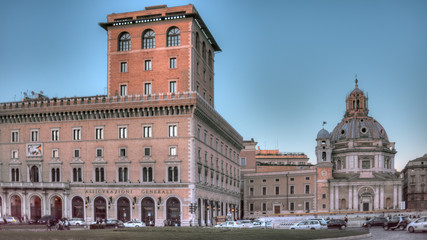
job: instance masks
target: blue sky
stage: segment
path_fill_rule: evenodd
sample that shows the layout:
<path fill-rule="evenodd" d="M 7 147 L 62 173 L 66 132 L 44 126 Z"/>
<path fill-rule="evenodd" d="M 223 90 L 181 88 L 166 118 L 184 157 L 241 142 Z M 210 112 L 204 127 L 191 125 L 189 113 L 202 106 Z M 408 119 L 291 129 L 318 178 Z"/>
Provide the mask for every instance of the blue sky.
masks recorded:
<path fill-rule="evenodd" d="M 408 161 L 427 153 L 427 5 L 427 1 L 350 1 L 284 1 L 264 1 L 196 0 L 191 2 L 197 9 L 223 51 L 215 55 L 215 102 L 217 111 L 246 139 L 254 138 L 262 149 L 278 149 L 284 152 L 305 152 L 310 158 L 310 162 L 315 163 L 314 147 L 317 133 L 322 127 L 322 122 L 327 121 L 326 129 L 330 131 L 340 122 L 345 111 L 345 97 L 354 87 L 354 75 L 358 76 L 360 88 L 369 94 L 370 113 L 387 131 L 390 141 L 396 142 L 396 169 L 401 170 Z M 115 1 L 95 0 L 59 1 L 15 0 L 2 2 L 0 10 L 0 102 L 18 101 L 26 91 L 42 91 L 49 97 L 89 96 L 106 93 L 107 73 L 107 36 L 105 30 L 98 26 L 98 22 L 106 22 L 106 14 L 143 10 L 145 6 L 164 4 L 171 6 L 186 5 L 191 1 Z"/>

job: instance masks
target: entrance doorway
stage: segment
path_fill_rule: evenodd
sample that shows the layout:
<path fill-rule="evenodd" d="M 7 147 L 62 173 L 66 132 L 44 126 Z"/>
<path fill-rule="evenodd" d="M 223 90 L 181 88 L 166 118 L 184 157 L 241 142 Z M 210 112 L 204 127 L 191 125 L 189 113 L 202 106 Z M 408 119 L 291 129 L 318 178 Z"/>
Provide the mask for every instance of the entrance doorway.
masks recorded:
<path fill-rule="evenodd" d="M 363 211 L 369 211 L 369 203 L 365 202 L 363 204 Z"/>
<path fill-rule="evenodd" d="M 20 218 L 21 216 L 21 198 L 17 195 L 15 195 L 11 197 L 11 214 L 13 217 L 17 217 Z"/>
<path fill-rule="evenodd" d="M 130 203 L 128 199 L 124 197 L 122 197 L 118 199 L 117 204 L 117 219 L 121 220 L 124 222 L 126 222 L 130 220 Z"/>
<path fill-rule="evenodd" d="M 40 197 L 37 196 L 33 196 L 30 201 L 30 218 L 36 221 L 41 218 L 41 201 Z"/>
<path fill-rule="evenodd" d="M 169 226 L 180 226 L 181 222 L 180 221 L 180 203 L 178 199 L 174 197 L 167 199 L 166 208 L 167 208 L 166 215 L 166 216 L 168 223 Z"/>
<path fill-rule="evenodd" d="M 280 205 L 275 205 L 274 208 L 274 213 L 276 214 L 280 214 Z"/>
<path fill-rule="evenodd" d="M 145 222 L 146 226 L 154 226 L 155 224 L 155 207 L 153 199 L 146 197 L 141 202 L 141 220 Z"/>
<path fill-rule="evenodd" d="M 58 196 L 53 196 L 51 200 L 51 215 L 55 217 L 57 219 L 61 219 L 62 217 L 62 199 Z"/>
<path fill-rule="evenodd" d="M 74 197 L 72 200 L 72 217 L 75 218 L 84 218 L 84 212 L 83 199 L 80 197 Z"/>
<path fill-rule="evenodd" d="M 94 201 L 94 216 L 95 220 L 107 219 L 106 218 L 106 201 L 105 199 L 101 197 L 97 197 Z"/>

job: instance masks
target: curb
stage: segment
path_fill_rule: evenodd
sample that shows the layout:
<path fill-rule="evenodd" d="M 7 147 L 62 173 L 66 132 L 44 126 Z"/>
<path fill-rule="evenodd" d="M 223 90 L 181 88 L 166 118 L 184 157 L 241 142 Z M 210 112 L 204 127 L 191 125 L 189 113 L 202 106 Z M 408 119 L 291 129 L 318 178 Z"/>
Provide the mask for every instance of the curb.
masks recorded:
<path fill-rule="evenodd" d="M 366 233 L 368 234 L 364 234 L 355 236 L 341 237 L 334 238 L 330 238 L 314 239 L 317 240 L 347 240 L 352 239 L 350 240 L 361 239 L 369 238 L 373 235 L 370 233 Z"/>

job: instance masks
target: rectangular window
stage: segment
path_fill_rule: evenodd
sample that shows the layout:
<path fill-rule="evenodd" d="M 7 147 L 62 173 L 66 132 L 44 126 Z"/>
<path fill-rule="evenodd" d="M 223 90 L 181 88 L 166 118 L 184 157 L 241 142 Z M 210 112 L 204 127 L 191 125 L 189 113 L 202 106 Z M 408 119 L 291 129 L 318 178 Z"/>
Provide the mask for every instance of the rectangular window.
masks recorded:
<path fill-rule="evenodd" d="M 290 194 L 294 194 L 295 192 L 295 186 L 290 186 Z"/>
<path fill-rule="evenodd" d="M 265 212 L 266 212 L 266 203 L 262 203 L 262 211 Z M 265 214 L 265 213 L 264 212 L 264 214 Z"/>
<path fill-rule="evenodd" d="M 177 59 L 175 58 L 170 58 L 170 68 L 173 69 L 177 68 Z"/>
<path fill-rule="evenodd" d="M 150 60 L 145 60 L 145 71 L 149 71 L 152 70 L 152 61 Z"/>
<path fill-rule="evenodd" d="M 292 201 L 290 204 L 290 209 L 288 210 L 293 211 L 295 210 L 295 205 Z"/>
<path fill-rule="evenodd" d="M 363 160 L 362 163 L 362 169 L 370 169 L 370 160 Z"/>
<path fill-rule="evenodd" d="M 254 210 L 254 204 L 252 203 L 250 203 L 249 206 L 250 211 L 253 212 Z"/>
<path fill-rule="evenodd" d="M 249 189 L 249 195 L 252 196 L 254 195 L 254 189 L 255 188 L 251 187 Z"/>
<path fill-rule="evenodd" d="M 11 142 L 14 143 L 19 142 L 19 131 L 15 130 L 13 131 L 11 131 Z"/>
<path fill-rule="evenodd" d="M 12 159 L 18 159 L 19 155 L 18 157 L 18 151 L 17 150 L 13 150 L 12 153 Z"/>
<path fill-rule="evenodd" d="M 35 129 L 31 130 L 31 139 L 29 139 L 33 142 L 39 141 L 39 131 L 38 129 Z"/>
<path fill-rule="evenodd" d="M 294 180 L 293 176 L 291 179 L 290 177 L 290 181 L 294 181 Z"/>
<path fill-rule="evenodd" d="M 56 158 L 54 159 L 59 158 L 59 153 L 58 149 L 53 149 L 52 152 L 52 158 Z"/>
<path fill-rule="evenodd" d="M 79 128 L 75 128 L 72 130 L 73 134 L 73 140 L 77 141 L 81 140 L 81 129 Z"/>
<path fill-rule="evenodd" d="M 127 127 L 119 127 L 119 137 L 120 139 L 124 139 L 127 138 Z"/>
<path fill-rule="evenodd" d="M 310 194 L 310 185 L 305 185 L 305 194 Z"/>
<path fill-rule="evenodd" d="M 169 125 L 169 137 L 177 137 L 177 125 Z"/>
<path fill-rule="evenodd" d="M 171 93 L 175 93 L 176 91 L 176 81 L 170 81 L 170 91 Z"/>
<path fill-rule="evenodd" d="M 305 180 L 310 180 L 310 177 L 306 177 Z"/>
<path fill-rule="evenodd" d="M 262 187 L 262 195 L 264 195 L 265 197 L 267 189 L 266 187 Z"/>
<path fill-rule="evenodd" d="M 275 182 L 279 182 L 281 180 L 279 179 L 275 179 Z"/>
<path fill-rule="evenodd" d="M 326 209 L 326 204 L 322 204 L 322 209 Z"/>
<path fill-rule="evenodd" d="M 275 193 L 276 195 L 280 195 L 280 187 L 279 186 L 275 186 Z"/>
<path fill-rule="evenodd" d="M 169 155 L 172 156 L 176 156 L 177 154 L 177 150 L 176 146 L 171 146 L 173 147 L 169 147 Z"/>
<path fill-rule="evenodd" d="M 151 93 L 151 83 L 145 83 L 144 86 L 144 94 L 146 95 L 150 95 Z"/>
<path fill-rule="evenodd" d="M 96 127 L 95 130 L 95 139 L 98 140 L 104 139 L 104 128 L 102 127 Z"/>
<path fill-rule="evenodd" d="M 308 211 L 310 210 L 310 202 L 305 202 L 305 210 Z"/>
<path fill-rule="evenodd" d="M 326 194 L 322 194 L 322 199 L 326 199 Z"/>
<path fill-rule="evenodd" d="M 51 141 L 59 141 L 59 129 L 51 129 Z"/>
<path fill-rule="evenodd" d="M 152 127 L 150 126 L 144 126 L 143 129 L 144 133 L 143 131 L 143 137 L 146 138 L 151 138 L 152 136 Z"/>
<path fill-rule="evenodd" d="M 80 149 L 74 149 L 74 156 L 72 157 L 76 158 L 80 158 Z"/>
<path fill-rule="evenodd" d="M 80 168 L 73 168 L 73 182 L 82 182 L 82 169 Z"/>
<path fill-rule="evenodd" d="M 120 85 L 120 96 L 122 97 L 127 95 L 127 85 Z"/>
<path fill-rule="evenodd" d="M 127 66 L 127 62 L 121 62 L 121 65 L 120 72 L 127 72 L 128 71 Z"/>
<path fill-rule="evenodd" d="M 126 157 L 126 148 L 120 148 L 119 151 L 119 156 L 122 157 Z"/>
<path fill-rule="evenodd" d="M 151 156 L 151 147 L 145 147 L 144 150 L 144 156 Z"/>
<path fill-rule="evenodd" d="M 101 148 L 97 148 L 96 151 L 96 157 L 101 158 L 103 157 L 103 149 Z"/>

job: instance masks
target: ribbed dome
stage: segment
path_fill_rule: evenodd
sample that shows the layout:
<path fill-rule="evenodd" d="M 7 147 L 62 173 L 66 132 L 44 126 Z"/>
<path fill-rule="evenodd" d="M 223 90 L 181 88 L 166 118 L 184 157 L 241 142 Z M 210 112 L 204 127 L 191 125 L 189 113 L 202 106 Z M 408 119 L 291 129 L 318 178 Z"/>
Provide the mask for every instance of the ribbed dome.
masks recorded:
<path fill-rule="evenodd" d="M 384 129 L 381 124 L 371 117 L 365 117 L 363 118 L 344 118 L 334 129 L 331 134 L 331 141 L 334 142 L 341 140 L 356 139 L 361 138 L 384 139 L 388 141 L 388 137 Z"/>
<path fill-rule="evenodd" d="M 326 139 L 330 138 L 330 135 L 328 131 L 323 128 L 318 132 L 317 137 L 317 139 L 322 139 L 320 138 Z"/>

